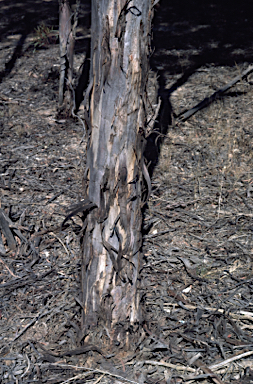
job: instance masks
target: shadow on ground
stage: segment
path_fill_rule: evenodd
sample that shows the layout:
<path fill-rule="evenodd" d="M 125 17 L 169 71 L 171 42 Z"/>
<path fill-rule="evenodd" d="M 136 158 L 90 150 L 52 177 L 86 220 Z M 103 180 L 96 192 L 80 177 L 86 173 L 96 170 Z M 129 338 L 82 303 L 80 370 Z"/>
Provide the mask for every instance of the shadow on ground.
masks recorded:
<path fill-rule="evenodd" d="M 170 100 L 170 95 L 187 81 L 201 66 L 235 66 L 247 62 L 251 63 L 253 59 L 253 4 L 249 1 L 231 3 L 230 1 L 191 1 L 181 0 L 174 2 L 169 2 L 165 0 L 161 0 L 155 11 L 153 30 L 153 46 L 154 52 L 151 58 L 151 68 L 158 73 L 159 92 L 162 102 L 160 115 L 158 119 L 159 123 L 157 128 L 158 134 L 166 135 L 168 128 L 171 124 L 173 112 Z M 159 158 L 159 149 L 162 139 L 157 140 L 157 134 L 153 134 L 148 139 L 145 155 L 150 165 L 149 170 L 152 175 Z"/>
<path fill-rule="evenodd" d="M 15 48 L 10 57 L 7 57 L 5 63 L 5 69 L 0 72 L 0 82 L 2 82 L 4 77 L 10 74 L 13 69 L 18 58 L 24 54 L 24 45 L 29 35 L 35 32 L 36 28 L 43 23 L 47 26 L 54 28 L 57 32 L 58 26 L 58 1 L 54 0 L 42 1 L 38 0 L 34 1 L 28 0 L 20 2 L 1 1 L 0 18 L 0 42 L 9 41 L 11 46 L 13 42 L 13 36 L 17 35 L 18 39 Z M 79 23 L 89 27 L 90 23 L 89 19 L 89 15 L 87 15 L 87 8 L 90 9 L 90 0 L 82 2 L 79 13 Z M 86 46 L 81 40 L 77 40 L 76 46 L 76 50 L 79 50 Z M 75 4 L 75 1 L 71 0 L 69 4 Z"/>

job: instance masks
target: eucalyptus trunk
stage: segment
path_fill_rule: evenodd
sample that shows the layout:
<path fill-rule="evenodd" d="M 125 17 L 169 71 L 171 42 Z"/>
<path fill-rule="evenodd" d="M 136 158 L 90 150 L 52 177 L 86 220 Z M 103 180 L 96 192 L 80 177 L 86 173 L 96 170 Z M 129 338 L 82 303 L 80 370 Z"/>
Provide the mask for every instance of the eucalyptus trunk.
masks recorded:
<path fill-rule="evenodd" d="M 75 32 L 77 24 L 77 15 L 80 1 L 77 0 L 75 13 L 73 17 L 70 5 L 68 0 L 59 0 L 59 34 L 60 56 L 60 70 L 59 93 L 59 114 L 65 115 L 65 117 L 70 117 L 75 106 L 73 84 L 73 60 L 74 54 L 75 36 Z M 72 19 L 74 20 L 73 25 L 72 24 Z"/>
<path fill-rule="evenodd" d="M 84 184 L 87 207 L 90 211 L 86 218 L 83 242 L 82 281 L 83 306 L 84 310 L 83 325 L 85 329 L 91 329 L 100 323 L 115 331 L 117 325 L 121 324 L 126 329 L 131 325 L 140 323 L 141 318 L 139 288 L 139 273 L 142 261 L 142 209 L 149 194 L 151 185 L 143 155 L 145 144 L 145 133 L 147 125 L 147 86 L 149 67 L 150 39 L 154 0 L 92 0 L 91 56 L 90 81 L 85 98 L 85 117 L 88 129 L 87 165 Z"/>

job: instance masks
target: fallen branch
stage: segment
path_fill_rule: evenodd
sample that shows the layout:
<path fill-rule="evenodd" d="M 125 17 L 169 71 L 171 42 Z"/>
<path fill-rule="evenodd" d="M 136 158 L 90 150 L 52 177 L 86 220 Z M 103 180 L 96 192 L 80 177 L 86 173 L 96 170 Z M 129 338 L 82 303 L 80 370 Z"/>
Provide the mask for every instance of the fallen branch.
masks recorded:
<path fill-rule="evenodd" d="M 214 101 L 220 98 L 224 93 L 238 82 L 243 79 L 249 74 L 253 71 L 253 65 L 250 65 L 246 70 L 239 75 L 235 77 L 232 81 L 227 84 L 222 88 L 215 92 L 209 97 L 206 98 L 189 110 L 177 116 L 178 121 L 185 121 L 194 114 L 198 111 L 209 105 Z"/>

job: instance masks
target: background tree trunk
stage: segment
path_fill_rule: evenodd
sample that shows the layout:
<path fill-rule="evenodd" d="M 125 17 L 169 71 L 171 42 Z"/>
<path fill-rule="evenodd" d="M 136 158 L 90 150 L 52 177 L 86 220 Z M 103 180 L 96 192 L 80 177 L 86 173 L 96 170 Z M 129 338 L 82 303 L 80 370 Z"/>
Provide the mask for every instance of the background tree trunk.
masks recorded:
<path fill-rule="evenodd" d="M 72 115 L 72 111 L 74 104 L 73 95 L 74 97 L 73 82 L 73 59 L 74 55 L 75 35 L 75 31 L 77 24 L 77 14 L 79 6 L 80 0 L 77 0 L 76 6 L 75 17 L 73 18 L 69 2 L 68 0 L 59 0 L 59 33 L 60 55 L 60 70 L 59 93 L 59 114 L 63 114 L 65 117 L 69 117 Z M 71 20 L 74 19 L 73 26 Z"/>
<path fill-rule="evenodd" d="M 84 329 L 95 327 L 100 321 L 114 331 L 120 323 L 125 329 L 129 329 L 129 325 L 138 324 L 141 318 L 140 307 L 140 300 L 138 292 L 142 239 L 141 229 L 142 225 L 142 209 L 148 194 L 144 189 L 150 186 L 150 181 L 144 161 L 143 154 L 145 143 L 145 129 L 147 121 L 147 97 L 146 86 L 148 81 L 151 23 L 153 13 L 152 0 L 92 0 L 91 60 L 90 81 L 85 100 L 89 97 L 89 111 L 85 112 L 89 137 L 87 155 L 87 166 L 85 178 L 85 195 L 88 201 L 97 205 L 86 218 L 83 245 L 82 280 L 84 314 L 83 323 Z M 114 333 L 114 337 L 119 337 L 121 330 Z"/>

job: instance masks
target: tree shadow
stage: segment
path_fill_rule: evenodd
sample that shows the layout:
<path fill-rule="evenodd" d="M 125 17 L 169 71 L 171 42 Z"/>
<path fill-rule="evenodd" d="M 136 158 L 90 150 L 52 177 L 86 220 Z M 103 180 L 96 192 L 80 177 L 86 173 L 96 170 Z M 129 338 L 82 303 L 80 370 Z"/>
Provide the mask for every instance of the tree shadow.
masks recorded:
<path fill-rule="evenodd" d="M 26 39 L 27 35 L 28 34 L 22 34 L 17 44 L 11 57 L 9 61 L 5 63 L 5 70 L 1 71 L 0 74 L 0 83 L 2 82 L 4 78 L 10 74 L 15 64 L 17 59 L 22 55 L 22 51 L 23 45 Z"/>
<path fill-rule="evenodd" d="M 144 156 L 147 162 L 148 166 L 148 170 L 151 178 L 152 177 L 154 170 L 157 165 L 159 160 L 160 150 L 161 145 L 163 141 L 163 136 L 167 134 L 168 128 L 172 122 L 172 106 L 170 100 L 170 91 L 166 87 L 166 80 L 163 73 L 158 71 L 158 84 L 159 82 L 158 96 L 161 100 L 161 105 L 157 120 L 154 126 L 153 132 L 147 137 L 147 141 L 146 146 L 144 152 Z"/>
<path fill-rule="evenodd" d="M 161 0 L 156 7 L 153 25 L 153 41 L 154 53 L 151 58 L 151 68 L 158 73 L 159 93 L 162 103 L 155 130 L 147 139 L 147 145 L 145 151 L 145 156 L 149 164 L 149 171 L 151 176 L 158 162 L 163 135 L 166 135 L 168 128 L 171 124 L 173 112 L 169 97 L 177 88 L 181 86 L 202 66 L 213 65 L 219 66 L 224 65 L 233 66 L 242 62 L 251 62 L 253 57 L 253 3 L 246 1 L 232 3 L 227 0 L 215 0 L 209 1 L 194 0 L 190 2 L 185 0 L 177 0 L 177 2 L 167 2 L 167 0 Z M 11 73 L 18 58 L 23 55 L 25 43 L 29 34 L 43 21 L 52 26 L 58 25 L 58 1 L 54 0 L 43 2 L 39 0 L 26 0 L 17 3 L 4 0 L 1 2 L 0 17 L 0 41 L 8 40 L 8 36 L 20 35 L 10 59 L 6 61 L 5 68 L 0 74 L 0 82 Z M 85 38 L 76 41 L 75 51 L 86 51 L 87 54 L 75 92 L 77 111 L 83 99 L 83 94 L 88 84 L 89 78 L 89 70 L 90 38 Z M 80 13 L 79 24 L 90 28 L 90 0 L 84 0 L 81 5 L 86 8 L 86 13 Z M 176 75 L 177 80 L 171 84 L 170 78 Z"/>
<path fill-rule="evenodd" d="M 158 73 L 159 81 L 159 93 L 162 103 L 157 125 L 155 127 L 156 132 L 148 139 L 145 154 L 146 160 L 150 163 L 149 170 L 151 177 L 159 160 L 160 148 L 163 140 L 162 138 L 167 132 L 172 120 L 173 111 L 170 101 L 171 94 L 179 87 L 186 83 L 189 78 L 202 66 L 229 66 L 233 67 L 237 64 L 253 61 L 253 3 L 246 1 L 232 3 L 227 0 L 221 1 L 217 0 L 207 1 L 196 0 L 192 1 L 180 0 L 176 2 L 169 2 L 161 0 L 155 11 L 155 15 L 153 23 L 153 42 L 154 52 L 150 61 L 152 70 Z M 177 80 L 171 84 L 171 78 L 176 76 Z"/>
<path fill-rule="evenodd" d="M 0 82 L 2 82 L 4 78 L 10 74 L 13 69 L 18 58 L 24 54 L 24 45 L 28 35 L 34 31 L 36 27 L 43 21 L 46 20 L 49 25 L 57 25 L 58 21 L 58 1 L 46 2 L 42 2 L 39 0 L 31 1 L 33 0 L 27 0 L 20 2 L 11 2 L 7 0 L 1 1 L 0 20 L 0 42 L 8 41 L 12 36 L 16 35 L 20 36 L 12 53 L 10 59 L 5 62 L 5 69 L 0 74 Z"/>
<path fill-rule="evenodd" d="M 50 0 L 42 2 L 41 0 L 25 0 L 22 2 L 10 2 L 6 0 L 1 1 L 0 18 L 0 41 L 12 49 L 11 57 L 7 59 L 4 65 L 4 69 L 0 73 L 0 82 L 2 82 L 6 76 L 10 75 L 15 65 L 18 58 L 22 57 L 26 50 L 25 46 L 27 41 L 27 37 L 34 32 L 39 25 L 43 22 L 47 26 L 58 29 L 58 17 L 59 5 L 58 0 Z M 88 57 L 87 57 L 82 69 L 82 73 L 79 80 L 76 90 L 77 110 L 82 100 L 82 95 L 84 90 L 88 83 L 88 74 L 89 70 L 87 69 Z M 79 25 L 87 27 L 86 29 L 90 28 L 90 0 L 83 0 L 80 7 L 78 16 L 79 20 Z M 90 39 L 85 38 L 79 34 L 76 42 L 75 51 L 85 51 L 89 53 Z M 77 0 L 69 0 L 70 5 L 74 5 Z M 13 37 L 17 37 L 17 42 L 13 45 Z"/>

